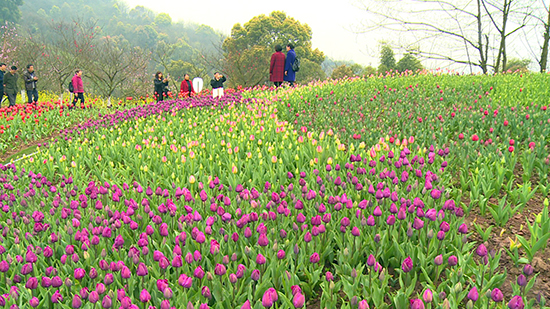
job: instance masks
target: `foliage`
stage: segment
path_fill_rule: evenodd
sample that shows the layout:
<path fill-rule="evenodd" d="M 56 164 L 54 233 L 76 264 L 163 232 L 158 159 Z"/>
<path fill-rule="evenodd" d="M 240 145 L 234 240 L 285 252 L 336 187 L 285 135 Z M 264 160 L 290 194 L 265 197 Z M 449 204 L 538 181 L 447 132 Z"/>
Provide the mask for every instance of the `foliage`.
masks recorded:
<path fill-rule="evenodd" d="M 330 79 L 339 79 L 345 77 L 351 77 L 355 76 L 353 71 L 351 67 L 346 65 L 341 65 L 334 69 L 330 77 L 332 78 Z"/>
<path fill-rule="evenodd" d="M 413 72 L 424 69 L 421 63 L 413 54 L 414 53 L 407 52 L 397 63 L 396 68 L 399 72 L 403 72 L 409 70 Z"/>
<path fill-rule="evenodd" d="M 306 68 L 301 70 L 297 76 L 297 81 L 306 82 L 313 79 L 317 79 L 322 76 L 320 65 L 324 59 L 324 54 L 317 49 L 311 50 L 311 29 L 307 24 L 303 24 L 282 12 L 274 11 L 268 16 L 264 15 L 256 16 L 243 25 L 237 24 L 232 28 L 231 35 L 223 43 L 222 48 L 225 58 L 222 64 L 222 70 L 228 77 L 228 85 L 240 85 L 248 87 L 266 83 L 269 77 L 270 54 L 274 52 L 275 45 L 286 46 L 289 42 L 295 46 L 295 50 L 302 63 Z"/>
<path fill-rule="evenodd" d="M 512 58 L 507 61 L 507 62 L 505 71 L 514 72 L 519 72 L 524 73 L 529 72 L 528 68 L 529 64 L 530 66 L 531 60 L 527 59 L 522 59 Z"/>
<path fill-rule="evenodd" d="M 172 75 L 171 68 L 177 69 L 176 61 L 182 60 L 193 65 L 195 69 L 189 72 L 201 73 L 200 77 L 206 77 L 214 68 L 204 61 L 204 53 L 216 52 L 215 46 L 223 36 L 207 26 L 172 21 L 171 17 L 165 13 L 158 14 L 147 8 L 139 6 L 129 9 L 124 2 L 116 0 L 104 0 L 85 3 L 58 0 L 36 0 L 23 3 L 22 9 L 26 12 L 25 22 L 17 26 L 17 31 L 20 37 L 22 52 L 17 55 L 23 63 L 34 63 L 37 73 L 41 78 L 40 89 L 61 91 L 76 68 L 86 68 L 91 79 L 87 84 L 87 91 L 100 93 L 108 97 L 97 76 L 104 73 L 96 72 L 97 62 L 90 57 L 96 57 L 99 50 L 89 53 L 85 50 L 74 51 L 68 44 L 75 40 L 82 46 L 92 46 L 86 40 L 99 44 L 98 40 L 103 37 L 109 37 L 116 41 L 116 48 L 120 49 L 125 58 L 130 54 L 135 54 L 135 47 L 139 47 L 140 54 L 152 53 L 145 69 L 141 68 L 130 73 L 130 78 L 135 81 L 140 80 L 138 88 L 128 85 L 115 90 L 117 97 L 127 92 L 127 86 L 141 93 L 146 89 L 143 85 L 148 84 L 149 92 L 152 88 L 152 71 L 163 70 L 166 75 Z M 181 79 L 178 75 L 171 83 L 179 85 Z M 142 71 L 149 76 L 132 76 Z M 67 17 L 75 18 L 73 22 L 68 21 Z M 96 25 L 91 31 L 89 25 Z"/>
<path fill-rule="evenodd" d="M 380 64 L 378 70 L 380 72 L 384 72 L 397 69 L 396 68 L 396 62 L 393 49 L 388 45 L 384 43 L 381 47 L 380 56 Z"/>
<path fill-rule="evenodd" d="M 0 0 L 0 24 L 4 24 L 8 22 L 18 22 L 21 17 L 21 12 L 20 8 L 23 4 L 23 0 Z"/>

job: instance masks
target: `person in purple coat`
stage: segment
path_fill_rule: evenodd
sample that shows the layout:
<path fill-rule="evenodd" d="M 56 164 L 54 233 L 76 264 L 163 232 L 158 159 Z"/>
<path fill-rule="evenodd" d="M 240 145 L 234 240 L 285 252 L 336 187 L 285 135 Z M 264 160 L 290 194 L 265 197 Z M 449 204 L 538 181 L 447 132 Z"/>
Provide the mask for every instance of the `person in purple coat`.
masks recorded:
<path fill-rule="evenodd" d="M 275 47 L 275 53 L 273 53 L 271 57 L 270 68 L 270 81 L 274 83 L 275 87 L 279 87 L 284 80 L 285 62 L 285 56 L 282 52 L 282 46 L 278 44 Z"/>
<path fill-rule="evenodd" d="M 296 54 L 294 50 L 294 47 L 292 43 L 288 43 L 286 48 L 287 50 L 286 60 L 285 65 L 285 72 L 284 81 L 288 81 L 289 82 L 291 87 L 294 86 L 296 75 L 295 71 L 293 71 L 292 66 L 296 58 Z"/>

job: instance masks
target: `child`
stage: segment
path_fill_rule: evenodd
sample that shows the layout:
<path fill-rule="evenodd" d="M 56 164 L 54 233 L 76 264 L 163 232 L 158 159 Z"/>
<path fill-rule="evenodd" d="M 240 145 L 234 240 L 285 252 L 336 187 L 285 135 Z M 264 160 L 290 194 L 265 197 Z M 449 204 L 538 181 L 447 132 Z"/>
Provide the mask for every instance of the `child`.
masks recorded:
<path fill-rule="evenodd" d="M 211 84 L 213 91 L 213 98 L 222 97 L 224 94 L 223 84 L 226 80 L 226 78 L 221 74 L 217 72 L 214 75 L 214 79 L 211 80 Z"/>

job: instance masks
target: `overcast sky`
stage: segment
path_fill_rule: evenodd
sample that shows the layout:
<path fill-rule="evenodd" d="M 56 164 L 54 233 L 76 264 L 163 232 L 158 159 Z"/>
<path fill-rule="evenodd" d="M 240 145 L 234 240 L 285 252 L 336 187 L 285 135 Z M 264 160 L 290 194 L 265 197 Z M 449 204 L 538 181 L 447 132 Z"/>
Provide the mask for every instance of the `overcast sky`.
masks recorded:
<path fill-rule="evenodd" d="M 312 45 L 325 53 L 325 55 L 335 60 L 350 60 L 360 64 L 378 66 L 380 41 L 386 41 L 393 43 L 409 39 L 412 33 L 389 32 L 380 30 L 359 34 L 362 22 L 368 22 L 368 14 L 357 6 L 365 0 L 344 0 L 340 1 L 316 0 L 273 1 L 257 0 L 197 0 L 193 1 L 183 0 L 123 0 L 132 8 L 138 5 L 142 5 L 158 13 L 168 13 L 174 21 L 190 22 L 208 25 L 228 36 L 232 28 L 236 23 L 244 24 L 254 17 L 263 14 L 267 15 L 276 10 L 282 11 L 302 23 L 308 24 L 312 30 Z M 539 70 L 533 58 L 540 53 L 540 39 L 542 35 L 536 32 L 529 32 L 524 28 L 508 41 L 508 58 L 532 58 L 531 69 Z M 449 63 L 424 60 L 423 64 L 428 68 L 449 67 Z M 450 48 L 443 40 L 435 39 L 426 48 Z M 471 72 L 467 66 L 460 65 L 450 67 L 461 71 Z M 537 4 L 546 3 L 550 0 L 527 0 Z M 396 60 L 401 57 L 396 50 Z"/>
<path fill-rule="evenodd" d="M 215 0 L 191 1 L 185 0 L 181 1 L 167 0 L 123 0 L 132 8 L 138 5 L 142 5 L 158 13 L 167 12 L 174 21 L 194 22 L 207 25 L 229 36 L 232 26 L 237 23 L 244 24 L 254 17 L 263 14 L 268 15 L 273 11 L 283 11 L 289 16 L 311 27 L 313 35 L 312 42 L 313 48 L 318 48 L 327 56 L 337 60 L 350 60 L 365 65 L 377 65 L 378 59 L 378 54 L 377 50 L 378 42 L 369 38 L 367 34 L 356 35 L 352 30 L 356 28 L 365 15 L 360 9 L 354 6 L 350 0 L 337 1 L 315 0 L 274 1 L 242 0 Z"/>

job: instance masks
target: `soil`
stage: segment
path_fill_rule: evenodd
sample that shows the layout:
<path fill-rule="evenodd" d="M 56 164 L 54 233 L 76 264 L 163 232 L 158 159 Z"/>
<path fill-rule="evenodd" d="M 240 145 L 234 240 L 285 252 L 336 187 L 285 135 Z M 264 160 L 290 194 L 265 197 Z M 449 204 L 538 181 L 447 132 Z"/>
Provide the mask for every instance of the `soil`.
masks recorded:
<path fill-rule="evenodd" d="M 474 230 L 473 221 L 484 229 L 490 226 L 494 226 L 491 236 L 485 244 L 489 251 L 494 250 L 502 252 L 498 272 L 507 272 L 507 279 L 501 288 L 506 300 L 513 296 L 512 284 L 522 272 L 524 265 L 515 266 L 513 261 L 505 249 L 510 249 L 510 240 L 516 240 L 516 235 L 520 235 L 529 240 L 530 234 L 526 219 L 532 224 L 537 214 L 541 213 L 544 207 L 543 202 L 545 198 L 540 192 L 536 192 L 534 196 L 527 202 L 523 209 L 514 215 L 503 228 L 497 226 L 488 210 L 486 215 L 481 215 L 478 208 L 474 207 L 470 213 L 465 219 L 469 227 L 474 233 L 471 240 L 481 243 L 483 239 Z M 543 250 L 538 251 L 533 258 L 531 265 L 533 266 L 534 273 L 538 275 L 535 284 L 531 290 L 527 295 L 527 299 L 533 299 L 538 295 L 543 295 L 547 298 L 550 294 L 550 248 L 548 246 Z M 521 165 L 519 162 L 514 171 L 515 178 L 514 185 L 517 189 L 518 184 L 522 185 L 522 172 Z M 487 204 L 498 204 L 498 200 L 492 197 Z M 466 206 L 470 206 L 470 200 L 464 197 L 462 201 Z M 520 257 L 526 256 L 521 247 L 519 253 Z M 537 181 L 532 178 L 530 180 L 534 186 Z M 504 194 L 501 191 L 501 198 Z"/>
<path fill-rule="evenodd" d="M 23 144 L 16 145 L 9 150 L 1 154 L 0 155 L 0 162 L 4 162 L 7 159 L 16 154 L 17 154 L 22 151 L 31 147 L 34 147 L 40 144 L 44 144 L 45 142 L 49 142 L 53 137 L 60 136 L 58 132 L 55 133 L 50 135 L 46 137 L 44 137 L 38 140 Z"/>

